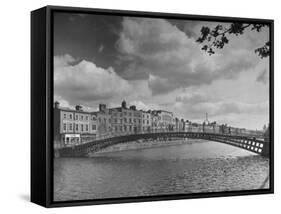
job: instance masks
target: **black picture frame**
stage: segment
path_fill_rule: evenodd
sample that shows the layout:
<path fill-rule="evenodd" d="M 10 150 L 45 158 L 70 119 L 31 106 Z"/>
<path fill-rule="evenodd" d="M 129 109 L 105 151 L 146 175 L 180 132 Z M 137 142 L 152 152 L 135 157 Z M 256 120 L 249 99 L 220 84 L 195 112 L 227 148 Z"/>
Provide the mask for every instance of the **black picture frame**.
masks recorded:
<path fill-rule="evenodd" d="M 55 207 L 85 205 L 108 204 L 117 203 L 138 202 L 198 198 L 219 197 L 249 195 L 262 194 L 274 193 L 274 21 L 267 19 L 256 19 L 232 17 L 227 17 L 195 15 L 149 12 L 130 11 L 102 9 L 96 9 L 72 7 L 51 6 L 47 6 L 31 12 L 31 202 L 47 207 Z M 166 18 L 196 20 L 208 21 L 231 22 L 264 23 L 270 25 L 270 40 L 271 44 L 270 55 L 270 97 L 270 145 L 269 149 L 270 155 L 270 188 L 268 189 L 239 191 L 200 193 L 169 195 L 150 196 L 140 197 L 130 197 L 114 199 L 99 199 L 75 201 L 53 202 L 53 195 L 53 126 L 53 67 L 53 12 L 76 13 L 84 13 L 110 15 L 158 18 Z"/>

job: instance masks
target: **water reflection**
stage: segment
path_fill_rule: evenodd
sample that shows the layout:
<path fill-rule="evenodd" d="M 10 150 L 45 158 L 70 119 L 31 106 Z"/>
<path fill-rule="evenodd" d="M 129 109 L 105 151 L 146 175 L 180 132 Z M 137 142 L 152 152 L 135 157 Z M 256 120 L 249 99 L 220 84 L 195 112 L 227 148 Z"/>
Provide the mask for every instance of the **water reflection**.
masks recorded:
<path fill-rule="evenodd" d="M 220 143 L 204 141 L 200 143 L 186 144 L 146 149 L 134 150 L 100 154 L 92 158 L 67 158 L 55 159 L 54 164 L 54 201 L 107 198 L 136 196 L 201 192 L 226 191 L 231 190 L 259 189 L 268 174 L 269 168 L 269 163 L 268 159 L 242 149 Z M 268 189 L 268 182 L 264 187 Z"/>

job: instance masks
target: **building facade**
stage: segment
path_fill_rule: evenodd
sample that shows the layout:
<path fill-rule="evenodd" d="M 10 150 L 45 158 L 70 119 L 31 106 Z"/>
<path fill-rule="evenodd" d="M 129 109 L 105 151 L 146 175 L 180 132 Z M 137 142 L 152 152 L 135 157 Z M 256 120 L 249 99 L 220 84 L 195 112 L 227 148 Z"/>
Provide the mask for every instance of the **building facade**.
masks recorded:
<path fill-rule="evenodd" d="M 54 141 L 56 147 L 76 145 L 95 138 L 97 133 L 97 128 L 96 130 L 97 125 L 96 118 L 93 118 L 89 112 L 84 112 L 81 106 L 77 105 L 75 109 L 64 108 L 60 107 L 58 102 L 56 102 L 54 108 L 54 125 L 53 123 L 54 131 Z"/>
<path fill-rule="evenodd" d="M 112 128 L 115 135 L 131 134 L 136 133 L 141 133 L 143 129 L 142 128 L 142 111 L 136 109 L 136 106 L 132 106 L 128 107 L 127 106 L 125 101 L 123 101 L 120 107 L 113 108 L 109 109 L 109 110 L 111 117 Z M 150 125 L 150 117 L 146 115 L 146 117 L 148 117 L 149 122 L 146 126 L 145 128 Z"/>
<path fill-rule="evenodd" d="M 141 122 L 142 132 L 145 133 L 150 133 L 152 129 L 151 127 L 152 123 L 152 119 L 151 114 L 150 112 L 142 111 L 141 112 Z"/>
<path fill-rule="evenodd" d="M 215 133 L 231 135 L 247 135 L 260 137 L 263 136 L 263 132 L 256 130 L 250 130 L 243 128 L 237 128 L 229 126 L 226 124 L 218 124 L 215 122 L 209 122 L 207 113 L 203 123 L 197 123 L 175 117 L 172 112 L 161 110 L 148 110 L 150 111 L 139 110 L 133 105 L 128 107 L 124 100 L 119 107 L 111 108 L 108 109 L 105 104 L 99 104 L 99 111 L 89 112 L 83 110 L 82 106 L 78 105 L 73 109 L 60 107 L 59 103 L 55 101 L 54 108 L 54 125 L 54 147 L 72 146 L 98 139 L 115 136 L 142 133 L 171 132 L 196 132 Z"/>
<path fill-rule="evenodd" d="M 154 117 L 156 124 L 156 130 L 159 131 L 170 131 L 174 130 L 175 126 L 175 122 L 174 118 L 173 113 L 168 111 L 162 110 L 158 110 L 156 111 L 152 111 L 152 113 L 154 116 Z"/>
<path fill-rule="evenodd" d="M 100 104 L 99 107 L 99 111 L 95 112 L 91 112 L 91 116 L 96 118 L 97 132 L 97 137 L 101 138 L 102 137 L 106 137 L 112 133 L 111 116 L 108 109 L 107 108 L 105 104 Z"/>

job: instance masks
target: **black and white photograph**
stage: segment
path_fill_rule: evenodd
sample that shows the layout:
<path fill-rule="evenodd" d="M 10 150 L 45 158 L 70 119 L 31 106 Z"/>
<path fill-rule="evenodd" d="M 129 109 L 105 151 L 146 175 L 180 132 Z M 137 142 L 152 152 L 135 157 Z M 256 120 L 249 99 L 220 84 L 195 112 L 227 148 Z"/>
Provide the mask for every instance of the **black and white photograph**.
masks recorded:
<path fill-rule="evenodd" d="M 126 16 L 96 13 L 55 11 L 53 15 L 53 101 L 52 105 L 53 117 L 53 201 L 56 202 L 180 195 L 193 195 L 205 193 L 220 193 L 262 190 L 270 190 L 270 158 L 270 60 L 271 56 L 270 25 L 261 22 L 225 21 L 212 21 L 196 19 L 132 15 Z"/>

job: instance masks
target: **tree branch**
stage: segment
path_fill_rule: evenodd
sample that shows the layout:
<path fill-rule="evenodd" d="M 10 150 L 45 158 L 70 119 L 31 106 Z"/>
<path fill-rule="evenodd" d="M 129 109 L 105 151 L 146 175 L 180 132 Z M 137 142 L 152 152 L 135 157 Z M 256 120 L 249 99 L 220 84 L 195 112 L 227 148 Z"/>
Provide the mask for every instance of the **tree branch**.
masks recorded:
<path fill-rule="evenodd" d="M 215 54 L 214 48 L 218 49 L 222 49 L 225 45 L 229 43 L 229 39 L 225 36 L 228 34 L 233 34 L 237 36 L 242 35 L 247 28 L 251 27 L 251 31 L 255 31 L 260 32 L 262 28 L 266 27 L 268 25 L 264 24 L 251 24 L 235 23 L 231 23 L 229 27 L 227 28 L 222 28 L 224 27 L 220 24 L 218 25 L 213 29 L 212 30 L 208 27 L 203 26 L 201 29 L 201 36 L 195 41 L 201 44 L 204 43 L 208 43 L 203 45 L 201 49 L 205 51 L 210 55 Z M 270 52 L 270 44 L 268 41 L 265 45 L 259 48 L 255 49 L 255 53 L 259 53 L 258 54 L 261 58 L 269 56 Z"/>

